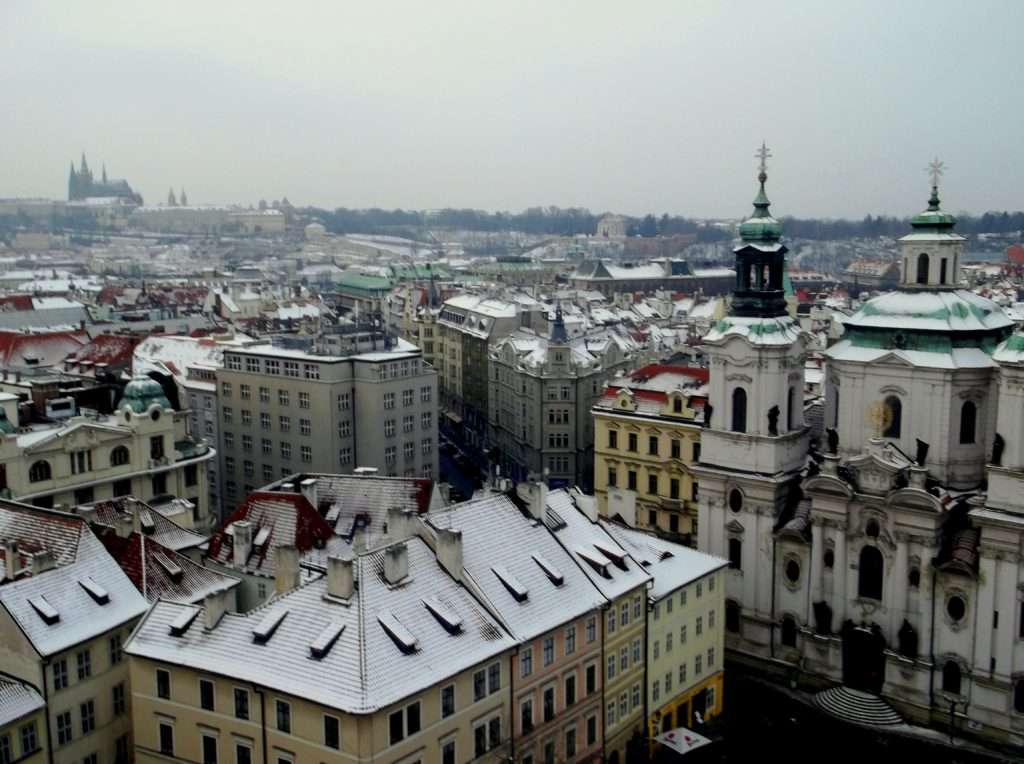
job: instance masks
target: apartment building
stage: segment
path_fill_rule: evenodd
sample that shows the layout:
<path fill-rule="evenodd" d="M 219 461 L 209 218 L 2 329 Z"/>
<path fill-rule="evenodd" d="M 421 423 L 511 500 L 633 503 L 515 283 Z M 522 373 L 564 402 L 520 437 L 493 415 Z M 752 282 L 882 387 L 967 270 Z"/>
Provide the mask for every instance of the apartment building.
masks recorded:
<path fill-rule="evenodd" d="M 47 761 L 45 701 L 38 690 L 25 682 L 13 680 L 0 675 L 0 761 L 23 764 L 42 764 Z"/>
<path fill-rule="evenodd" d="M 462 294 L 446 301 L 442 306 L 438 320 L 443 338 L 444 358 L 438 367 L 442 382 L 442 404 L 449 422 L 471 446 L 484 447 L 489 441 L 490 344 L 522 327 L 530 327 L 537 330 L 546 329 L 545 306 L 524 294 L 512 294 L 502 298 L 486 294 Z"/>
<path fill-rule="evenodd" d="M 724 667 L 724 571 L 729 561 L 668 542 L 652 534 L 613 522 L 601 521 L 604 528 L 654 579 L 647 593 L 647 700 L 649 735 L 654 736 L 680 726 L 691 728 L 699 719 L 706 721 L 722 710 Z"/>
<path fill-rule="evenodd" d="M 206 337 L 155 335 L 142 340 L 133 350 L 132 367 L 134 374 L 143 374 L 153 371 L 173 377 L 178 387 L 183 409 L 187 403 L 190 431 L 195 438 L 202 438 L 212 445 L 220 443 L 217 371 L 223 364 L 223 350 L 226 345 L 244 346 L 254 341 L 242 334 L 226 334 Z M 222 495 L 223 490 L 219 459 L 211 459 L 207 467 L 207 484 L 210 512 L 217 520 L 223 516 Z"/>
<path fill-rule="evenodd" d="M 608 386 L 592 408 L 594 423 L 594 483 L 599 512 L 604 517 L 620 516 L 627 524 L 655 532 L 679 543 L 692 544 L 696 537 L 699 486 L 691 469 L 700 459 L 701 434 L 706 409 L 708 370 L 664 365 L 649 365 Z"/>
<path fill-rule="evenodd" d="M 127 663 L 122 647 L 148 605 L 129 578 L 111 558 L 84 519 L 71 514 L 0 501 L 0 525 L 3 537 L 3 577 L 0 590 L 0 672 L 34 688 L 46 698 L 45 720 L 35 723 L 36 743 L 50 752 L 50 760 L 58 764 L 80 764 L 84 762 L 129 762 L 131 754 L 131 713 Z M 31 732 L 20 730 L 31 721 L 19 725 L 19 743 L 23 751 Z M 0 702 L 0 715 L 6 706 Z"/>
<path fill-rule="evenodd" d="M 398 285 L 389 297 L 390 319 L 391 325 L 397 327 L 400 336 L 411 344 L 421 349 L 423 360 L 436 369 L 440 369 L 440 364 L 444 358 L 444 348 L 441 328 L 437 324 L 441 306 L 441 302 L 435 282 L 431 278 L 428 287 L 410 283 Z"/>
<path fill-rule="evenodd" d="M 647 589 L 652 580 L 651 575 L 619 545 L 599 521 L 592 501 L 576 491 L 548 491 L 544 483 L 532 486 L 541 495 L 535 500 L 545 507 L 545 524 L 564 548 L 578 558 L 581 568 L 606 601 L 601 624 L 602 651 L 605 657 L 603 732 L 605 761 L 613 764 L 636 761 L 646 756 L 647 709 L 645 704 L 646 618 Z"/>
<path fill-rule="evenodd" d="M 11 394 L 0 394 L 0 487 L 7 496 L 42 507 L 68 507 L 128 495 L 142 498 L 186 527 L 206 532 L 212 527 L 207 480 L 207 466 L 217 453 L 204 439 L 190 436 L 186 412 L 173 410 L 159 383 L 147 377 L 139 377 L 128 383 L 115 413 L 107 415 L 85 413 L 61 420 L 16 429 L 12 423 L 17 421 L 17 398 Z"/>
<path fill-rule="evenodd" d="M 510 720 L 508 665 L 515 641 L 466 588 L 446 573 L 425 541 L 415 535 L 352 558 L 330 557 L 319 577 L 300 586 L 297 576 L 281 583 L 282 594 L 265 607 L 245 614 L 225 613 L 224 600 L 212 595 L 202 608 L 160 601 L 146 615 L 126 649 L 130 656 L 137 761 L 237 762 L 378 761 L 495 762 L 508 761 Z"/>
<path fill-rule="evenodd" d="M 551 488 L 578 485 L 590 490 L 593 483 L 594 421 L 590 413 L 591 407 L 601 396 L 605 386 L 617 373 L 632 366 L 637 343 L 622 329 L 603 329 L 569 339 L 560 306 L 551 327 L 550 337 L 527 330 L 516 330 L 491 345 L 489 360 L 491 369 L 489 399 L 490 442 L 498 447 L 502 474 L 514 480 L 525 480 L 545 476 Z"/>
<path fill-rule="evenodd" d="M 456 579 L 477 591 L 518 643 L 509 665 L 512 690 L 513 753 L 515 762 L 601 761 L 603 747 L 601 724 L 603 705 L 602 645 L 598 628 L 606 600 L 544 525 L 546 510 L 541 493 L 535 489 L 524 513 L 506 495 L 496 494 L 428 514 L 427 520 L 436 533 L 438 557 Z"/>
<path fill-rule="evenodd" d="M 350 473 L 357 468 L 374 468 L 382 475 L 435 478 L 437 471 L 437 376 L 416 347 L 375 332 L 353 333 L 289 345 L 268 343 L 224 350 L 224 368 L 217 371 L 225 506 L 232 508 L 257 487 L 300 471 L 328 473 Z"/>

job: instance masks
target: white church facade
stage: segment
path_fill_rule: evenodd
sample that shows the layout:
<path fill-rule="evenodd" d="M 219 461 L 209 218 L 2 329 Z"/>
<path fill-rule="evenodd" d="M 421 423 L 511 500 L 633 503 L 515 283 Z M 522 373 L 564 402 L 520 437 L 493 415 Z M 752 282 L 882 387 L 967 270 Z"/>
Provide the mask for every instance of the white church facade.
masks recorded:
<path fill-rule="evenodd" d="M 881 697 L 911 721 L 956 727 L 1009 745 L 1024 745 L 1024 430 L 1024 338 L 997 305 L 957 286 L 964 239 L 953 232 L 955 219 L 940 209 L 936 175 L 928 209 L 912 220 L 912 232 L 902 239 L 902 280 L 898 290 L 870 300 L 846 322 L 843 338 L 829 349 L 825 383 L 827 444 L 811 444 L 802 413 L 803 366 L 809 339 L 786 314 L 782 290 L 785 251 L 779 223 L 769 214 L 763 160 L 754 215 L 740 226 L 742 242 L 736 249 L 737 281 L 732 310 L 705 338 L 712 394 L 697 474 L 700 484 L 698 547 L 731 560 L 727 576 L 726 644 L 736 657 L 765 660 L 809 685 L 835 684 Z"/>

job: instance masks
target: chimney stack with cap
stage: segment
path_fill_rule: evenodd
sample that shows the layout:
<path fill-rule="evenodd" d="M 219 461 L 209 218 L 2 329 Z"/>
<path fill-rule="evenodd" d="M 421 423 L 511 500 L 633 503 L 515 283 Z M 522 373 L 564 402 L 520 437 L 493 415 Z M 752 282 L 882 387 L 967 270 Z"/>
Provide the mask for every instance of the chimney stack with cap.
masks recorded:
<path fill-rule="evenodd" d="M 385 550 L 384 557 L 384 577 L 386 582 L 391 585 L 395 585 L 399 583 L 408 576 L 408 551 L 405 542 L 400 542 L 391 545 Z"/>
<path fill-rule="evenodd" d="M 387 511 L 387 527 L 388 537 L 392 540 L 401 541 L 416 535 L 416 519 L 413 513 L 409 510 L 399 507 L 389 507 Z"/>
<path fill-rule="evenodd" d="M 547 485 L 541 481 L 532 481 L 532 482 L 521 484 L 517 488 L 519 496 L 527 503 L 530 514 L 534 519 L 542 521 L 544 517 L 547 503 L 548 489 Z"/>
<path fill-rule="evenodd" d="M 17 541 L 13 540 L 6 540 L 4 543 L 4 562 L 5 566 L 4 571 L 4 581 L 14 581 L 19 573 L 20 563 L 20 555 Z"/>
<path fill-rule="evenodd" d="M 252 545 L 252 524 L 248 521 L 240 520 L 233 523 L 232 527 L 233 531 L 233 563 L 236 567 L 240 568 L 245 566 L 251 551 Z"/>
<path fill-rule="evenodd" d="M 438 528 L 436 534 L 436 553 L 438 561 L 442 567 L 456 580 L 462 580 L 463 562 L 462 531 L 458 529 Z"/>
<path fill-rule="evenodd" d="M 39 550 L 33 554 L 31 569 L 33 575 L 38 575 L 56 567 L 56 563 L 53 554 L 48 550 Z"/>
<path fill-rule="evenodd" d="M 352 557 L 330 556 L 328 560 L 327 573 L 327 593 L 329 597 L 345 600 L 352 598 L 354 588 L 354 569 Z"/>
<path fill-rule="evenodd" d="M 300 574 L 299 563 L 299 553 L 297 547 L 293 545 L 283 545 L 275 548 L 275 587 L 278 594 L 286 593 L 298 587 Z"/>
<path fill-rule="evenodd" d="M 204 620 L 205 628 L 211 630 L 217 626 L 227 610 L 227 605 L 229 590 L 223 589 L 206 595 L 204 599 Z"/>

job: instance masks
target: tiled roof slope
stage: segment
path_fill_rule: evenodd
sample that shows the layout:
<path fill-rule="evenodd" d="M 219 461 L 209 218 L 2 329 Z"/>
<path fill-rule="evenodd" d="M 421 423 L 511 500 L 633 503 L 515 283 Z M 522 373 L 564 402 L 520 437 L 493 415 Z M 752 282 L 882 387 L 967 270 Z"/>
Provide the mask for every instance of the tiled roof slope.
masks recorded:
<path fill-rule="evenodd" d="M 347 605 L 326 597 L 326 578 L 320 578 L 245 614 L 227 613 L 213 630 L 207 629 L 199 608 L 166 602 L 156 603 L 125 648 L 129 654 L 252 682 L 349 713 L 371 713 L 421 691 L 446 678 L 498 656 L 515 646 L 514 640 L 471 594 L 441 569 L 432 552 L 420 538 L 406 540 L 410 575 L 394 586 L 383 579 L 384 548 L 359 556 L 353 561 L 357 587 Z M 415 651 L 402 651 L 381 624 L 378 615 L 389 612 L 418 640 Z M 434 596 L 461 619 L 462 627 L 453 635 L 426 607 L 424 599 Z M 262 643 L 254 641 L 253 629 L 269 614 L 283 609 L 288 612 L 270 638 Z M 312 659 L 310 645 L 329 628 L 344 625 L 344 630 L 322 658 Z M 170 625 L 188 610 L 199 614 L 180 637 L 170 634 Z"/>
<path fill-rule="evenodd" d="M 20 682 L 10 680 L 0 677 L 0 728 L 18 720 L 44 707 L 45 702 L 40 694 L 34 689 Z"/>
<path fill-rule="evenodd" d="M 41 551 L 53 551 L 57 566 L 35 575 L 19 576 L 17 580 L 0 585 L 0 603 L 40 655 L 49 656 L 129 622 L 146 611 L 146 603 L 129 578 L 112 559 L 82 518 L 67 514 L 4 502 L 0 506 L 0 533 L 5 540 L 13 539 L 35 554 Z M 98 601 L 95 592 L 105 594 L 105 601 Z"/>

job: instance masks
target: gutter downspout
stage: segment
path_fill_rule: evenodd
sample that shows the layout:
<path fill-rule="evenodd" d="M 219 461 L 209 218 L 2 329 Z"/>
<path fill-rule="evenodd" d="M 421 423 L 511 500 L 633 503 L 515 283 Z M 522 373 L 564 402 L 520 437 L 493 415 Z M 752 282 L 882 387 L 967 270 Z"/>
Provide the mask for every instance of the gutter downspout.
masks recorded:
<path fill-rule="evenodd" d="M 517 645 L 515 651 L 510 654 L 510 674 L 509 687 L 510 709 L 510 721 L 509 736 L 510 746 L 509 761 L 515 761 L 515 756 L 516 738 L 515 731 L 516 715 L 514 682 L 516 658 L 519 652 L 519 646 Z"/>
<path fill-rule="evenodd" d="M 606 613 L 610 604 L 610 602 L 601 608 L 599 619 L 600 621 L 601 640 L 600 661 L 598 668 L 601 677 L 602 697 L 607 698 L 608 692 L 607 684 L 608 682 L 606 670 L 606 656 L 605 652 L 606 644 L 606 634 L 605 625 L 607 620 Z M 607 719 L 606 700 L 601 709 L 600 715 L 601 721 L 601 760 L 606 762 L 607 725 Z"/>
<path fill-rule="evenodd" d="M 649 607 L 644 607 L 644 629 L 643 646 L 644 652 L 643 659 L 644 663 L 643 690 L 643 724 L 645 732 L 647 758 L 650 760 L 653 752 L 653 736 L 650 727 L 650 720 L 648 703 L 649 687 L 649 658 L 647 651 L 649 636 Z M 646 592 L 647 586 L 645 589 L 644 598 L 647 598 Z"/>
<path fill-rule="evenodd" d="M 254 692 L 260 696 L 261 718 L 260 722 L 262 739 L 262 758 L 263 764 L 268 764 L 267 745 L 266 711 L 265 704 L 265 695 L 263 690 L 257 685 L 253 685 Z"/>
<path fill-rule="evenodd" d="M 42 690 L 45 706 L 45 711 L 44 715 L 46 728 L 47 748 L 47 755 L 49 764 L 53 764 L 53 754 L 54 748 L 52 744 L 52 735 L 50 715 L 50 707 L 48 693 L 47 668 L 51 665 L 48 657 L 43 663 L 43 673 Z"/>
<path fill-rule="evenodd" d="M 772 554 L 772 574 L 770 578 L 772 584 L 770 612 L 771 621 L 770 626 L 770 657 L 775 660 L 775 612 L 777 583 L 776 578 L 776 564 L 777 538 L 773 531 Z"/>
<path fill-rule="evenodd" d="M 929 674 L 929 696 L 930 714 L 935 704 L 934 691 L 935 672 L 936 664 L 934 651 L 935 637 L 935 588 L 936 580 L 935 561 L 933 558 L 932 563 L 931 619 L 930 638 L 929 652 L 931 663 L 931 668 Z"/>

